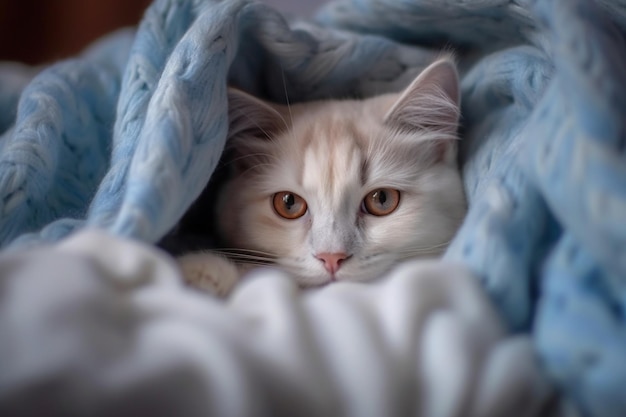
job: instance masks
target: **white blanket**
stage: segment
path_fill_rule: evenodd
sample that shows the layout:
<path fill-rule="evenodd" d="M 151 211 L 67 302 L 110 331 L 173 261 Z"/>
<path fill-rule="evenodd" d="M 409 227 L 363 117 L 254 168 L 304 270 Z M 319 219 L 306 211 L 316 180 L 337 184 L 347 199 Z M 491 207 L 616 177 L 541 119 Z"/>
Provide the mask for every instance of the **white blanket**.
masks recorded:
<path fill-rule="evenodd" d="M 0 259 L 0 415 L 205 416 L 530 416 L 562 413 L 554 392 L 538 369 L 528 337 L 509 337 L 469 272 L 460 266 L 434 262 L 411 262 L 400 266 L 382 282 L 367 284 L 338 283 L 319 290 L 301 293 L 289 278 L 276 270 L 255 271 L 226 303 L 183 286 L 176 264 L 165 254 L 147 246 L 87 230 L 53 247 L 5 254 Z"/>

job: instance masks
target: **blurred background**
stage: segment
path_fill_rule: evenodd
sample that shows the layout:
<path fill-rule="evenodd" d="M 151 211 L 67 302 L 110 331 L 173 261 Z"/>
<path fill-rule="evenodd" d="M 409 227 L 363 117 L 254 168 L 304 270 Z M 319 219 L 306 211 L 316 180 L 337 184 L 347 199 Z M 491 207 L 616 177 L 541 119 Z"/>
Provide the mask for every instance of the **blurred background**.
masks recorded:
<path fill-rule="evenodd" d="M 101 36 L 117 28 L 137 24 L 151 0 L 0 0 L 0 60 L 13 60 L 31 64 L 37 64 L 55 61 L 78 53 L 87 45 Z M 262 0 L 289 15 L 307 16 L 328 0 Z"/>

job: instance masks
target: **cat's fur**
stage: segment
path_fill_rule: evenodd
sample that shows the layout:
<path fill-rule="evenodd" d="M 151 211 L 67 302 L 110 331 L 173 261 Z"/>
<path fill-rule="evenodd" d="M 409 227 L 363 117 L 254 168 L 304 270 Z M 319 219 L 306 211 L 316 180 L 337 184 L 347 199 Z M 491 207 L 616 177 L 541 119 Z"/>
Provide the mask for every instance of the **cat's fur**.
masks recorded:
<path fill-rule="evenodd" d="M 229 147 L 233 150 L 232 165 L 237 173 L 225 185 L 218 198 L 218 222 L 221 236 L 230 248 L 249 249 L 249 260 L 268 259 L 294 277 L 301 286 L 318 286 L 334 281 L 364 281 L 379 277 L 400 261 L 410 258 L 439 255 L 455 233 L 465 213 L 466 203 L 456 162 L 457 134 L 460 96 L 457 72 L 451 58 L 442 58 L 423 71 L 402 93 L 384 95 L 364 100 L 330 100 L 284 106 L 264 102 L 237 90 L 229 91 L 230 123 Z M 241 272 L 236 265 L 213 253 L 194 253 L 180 258 L 185 277 L 192 284 L 219 294 L 226 294 L 237 281 Z M 391 214 L 379 217 L 363 212 L 363 200 L 370 192 L 380 188 L 400 190 L 400 203 Z M 295 220 L 288 220 L 278 215 L 272 204 L 275 193 L 289 191 L 302 197 L 308 205 L 307 213 Z M 342 254 L 339 259 L 331 260 L 319 254 Z M 329 269 L 328 262 L 334 262 L 334 267 Z"/>

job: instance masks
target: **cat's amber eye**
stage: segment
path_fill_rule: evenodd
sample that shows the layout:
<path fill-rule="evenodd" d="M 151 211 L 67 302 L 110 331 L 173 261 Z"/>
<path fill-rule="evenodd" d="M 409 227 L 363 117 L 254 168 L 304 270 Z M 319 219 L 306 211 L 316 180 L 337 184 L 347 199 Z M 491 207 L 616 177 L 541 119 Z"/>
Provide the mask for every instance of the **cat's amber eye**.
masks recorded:
<path fill-rule="evenodd" d="M 391 214 L 398 207 L 400 200 L 400 193 L 398 190 L 387 188 L 380 188 L 382 189 L 377 189 L 367 194 L 362 203 L 362 210 L 366 213 L 376 216 L 385 216 Z"/>
<path fill-rule="evenodd" d="M 301 217 L 307 212 L 307 204 L 305 200 L 297 194 L 286 191 L 275 193 L 272 200 L 275 212 L 280 216 L 286 219 L 293 220 Z"/>

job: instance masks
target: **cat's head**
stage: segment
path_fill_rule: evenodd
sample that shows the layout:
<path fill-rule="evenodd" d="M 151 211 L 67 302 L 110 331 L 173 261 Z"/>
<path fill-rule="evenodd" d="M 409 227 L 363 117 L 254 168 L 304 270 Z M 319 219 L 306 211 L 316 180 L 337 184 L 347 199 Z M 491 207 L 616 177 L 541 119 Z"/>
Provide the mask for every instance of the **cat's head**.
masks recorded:
<path fill-rule="evenodd" d="M 231 124 L 229 143 L 237 173 L 225 186 L 219 197 L 218 214 L 222 237 L 233 247 L 251 249 L 272 255 L 279 266 L 293 274 L 302 286 L 322 285 L 332 281 L 362 281 L 378 277 L 401 259 L 440 254 L 455 233 L 465 213 L 465 199 L 456 162 L 457 131 L 459 115 L 459 89 L 457 72 L 451 60 L 442 59 L 429 66 L 402 93 L 384 95 L 364 100 L 323 101 L 284 106 L 264 102 L 234 89 L 229 94 Z"/>

